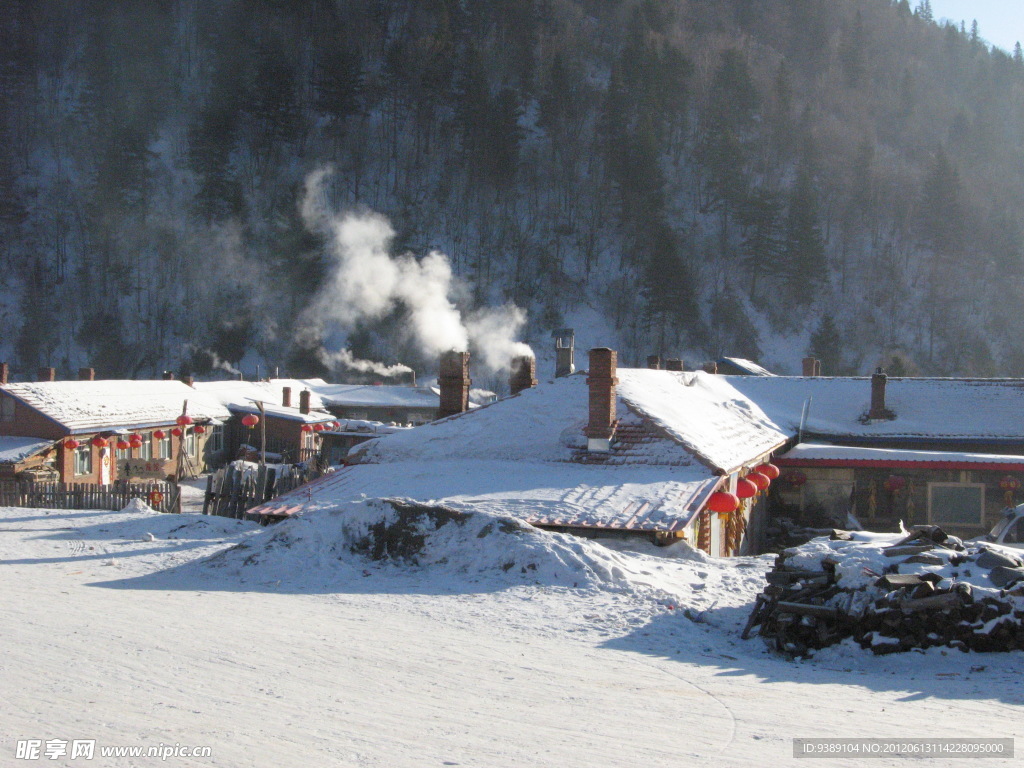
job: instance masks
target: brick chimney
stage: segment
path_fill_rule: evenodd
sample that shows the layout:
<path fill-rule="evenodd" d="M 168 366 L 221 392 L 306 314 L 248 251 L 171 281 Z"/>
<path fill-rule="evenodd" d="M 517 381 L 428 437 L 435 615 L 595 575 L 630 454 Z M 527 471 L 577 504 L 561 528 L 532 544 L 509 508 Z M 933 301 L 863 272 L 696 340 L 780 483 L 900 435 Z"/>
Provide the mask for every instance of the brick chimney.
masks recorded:
<path fill-rule="evenodd" d="M 37 381 L 42 382 L 52 382 L 56 381 L 56 371 L 54 367 L 40 367 L 37 372 Z"/>
<path fill-rule="evenodd" d="M 282 406 L 287 408 L 291 407 L 292 399 L 292 392 L 291 387 L 282 387 Z"/>
<path fill-rule="evenodd" d="M 657 355 L 649 355 L 647 358 L 647 367 L 653 370 L 657 370 L 661 369 L 661 357 Z"/>
<path fill-rule="evenodd" d="M 535 375 L 536 363 L 534 356 L 516 356 L 512 359 L 511 364 L 509 384 L 510 391 L 513 396 L 526 389 L 537 386 L 537 380 Z"/>
<path fill-rule="evenodd" d="M 556 362 L 556 367 L 555 374 L 556 378 L 567 376 L 575 371 L 574 358 L 574 329 L 562 329 L 552 333 L 555 340 Z"/>
<path fill-rule="evenodd" d="M 885 399 L 886 391 L 887 377 L 882 368 L 878 368 L 875 373 L 871 376 L 871 403 L 870 410 L 868 414 L 868 419 L 880 419 L 891 418 L 892 414 L 886 408 Z"/>
<path fill-rule="evenodd" d="M 703 369 L 706 373 L 713 374 L 717 374 L 717 362 L 713 361 L 709 361 L 703 365 Z"/>
<path fill-rule="evenodd" d="M 78 376 L 79 380 L 86 381 L 95 381 L 95 370 L 90 367 L 82 367 L 79 369 Z"/>
<path fill-rule="evenodd" d="M 5 362 L 0 363 L 0 385 L 6 385 L 9 381 L 9 364 Z"/>
<path fill-rule="evenodd" d="M 438 418 L 442 418 L 467 411 L 469 406 L 468 394 L 471 384 L 471 380 L 469 376 L 469 353 L 452 350 L 441 355 L 439 375 L 440 399 L 438 414 Z"/>
<path fill-rule="evenodd" d="M 173 371 L 165 370 L 162 374 L 162 380 L 170 381 L 175 379 L 175 375 Z"/>
<path fill-rule="evenodd" d="M 608 348 L 594 348 L 589 351 L 589 369 L 587 381 L 589 392 L 589 418 L 585 433 L 588 439 L 588 450 L 592 452 L 607 453 L 611 448 L 611 442 L 617 423 L 616 413 L 617 357 L 616 351 Z"/>
<path fill-rule="evenodd" d="M 190 387 L 194 387 L 195 382 L 194 377 L 190 375 L 182 376 L 181 382 Z"/>
<path fill-rule="evenodd" d="M 305 414 L 309 414 L 311 411 L 311 392 L 308 390 L 302 390 L 299 394 L 299 405 L 300 413 Z"/>
<path fill-rule="evenodd" d="M 683 360 L 679 359 L 672 358 L 668 358 L 665 362 L 665 369 L 671 371 L 683 372 L 684 368 Z"/>
<path fill-rule="evenodd" d="M 803 370 L 802 375 L 805 377 L 814 377 L 820 374 L 820 363 L 815 357 L 805 357 L 802 361 L 802 368 Z"/>

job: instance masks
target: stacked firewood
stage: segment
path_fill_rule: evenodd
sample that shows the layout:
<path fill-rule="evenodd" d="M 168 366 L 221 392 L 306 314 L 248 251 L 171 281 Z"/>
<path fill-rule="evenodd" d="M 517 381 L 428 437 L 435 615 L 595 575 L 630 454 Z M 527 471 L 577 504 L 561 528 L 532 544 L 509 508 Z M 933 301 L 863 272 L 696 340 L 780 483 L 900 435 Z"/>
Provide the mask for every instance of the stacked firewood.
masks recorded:
<path fill-rule="evenodd" d="M 773 649 L 791 656 L 803 656 L 851 636 L 862 648 L 881 654 L 938 646 L 979 651 L 1024 650 L 1024 561 L 1012 554 L 980 544 L 966 544 L 933 526 L 921 526 L 900 540 L 874 542 L 857 541 L 850 532 L 833 531 L 827 546 L 816 545 L 822 538 L 804 547 L 788 549 L 777 557 L 774 569 L 766 574 L 767 586 L 757 600 L 742 637 L 748 638 L 755 627 Z M 877 563 L 879 573 L 872 569 L 871 562 Z"/>

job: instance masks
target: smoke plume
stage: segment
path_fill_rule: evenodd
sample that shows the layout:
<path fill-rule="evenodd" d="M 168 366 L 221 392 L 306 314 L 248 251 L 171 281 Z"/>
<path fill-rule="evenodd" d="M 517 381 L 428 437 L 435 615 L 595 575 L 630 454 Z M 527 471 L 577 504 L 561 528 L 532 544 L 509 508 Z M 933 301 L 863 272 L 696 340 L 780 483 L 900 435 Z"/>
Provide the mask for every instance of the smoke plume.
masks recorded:
<path fill-rule="evenodd" d="M 395 232 L 386 218 L 374 212 L 337 214 L 330 211 L 324 202 L 323 185 L 331 169 L 320 169 L 308 175 L 301 210 L 305 223 L 311 230 L 323 233 L 328 238 L 333 263 L 328 280 L 299 320 L 307 338 L 320 337 L 334 326 L 348 331 L 360 320 L 379 320 L 401 307 L 408 318 L 408 332 L 416 346 L 430 358 L 449 350 L 480 352 L 483 364 L 492 370 L 506 368 L 513 355 L 532 355 L 530 347 L 514 339 L 526 321 L 525 311 L 513 305 L 478 310 L 465 318 L 451 298 L 459 288 L 446 255 L 435 250 L 418 259 L 411 253 L 393 255 L 391 251 Z M 351 355 L 345 350 L 334 355 Z"/>

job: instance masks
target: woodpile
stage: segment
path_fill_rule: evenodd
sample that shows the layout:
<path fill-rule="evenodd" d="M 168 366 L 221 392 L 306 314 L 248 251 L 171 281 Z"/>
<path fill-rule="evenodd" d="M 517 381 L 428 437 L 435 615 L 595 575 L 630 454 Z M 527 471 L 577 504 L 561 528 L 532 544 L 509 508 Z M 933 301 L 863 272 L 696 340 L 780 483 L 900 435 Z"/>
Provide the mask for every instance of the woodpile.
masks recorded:
<path fill-rule="evenodd" d="M 777 558 L 773 570 L 766 574 L 767 586 L 758 597 L 742 637 L 748 638 L 755 627 L 772 649 L 791 656 L 809 656 L 812 652 L 849 638 L 877 655 L 936 646 L 987 652 L 1024 649 L 1024 560 L 1011 550 L 991 547 L 984 543 L 964 543 L 935 526 L 919 526 L 903 537 L 835 531 L 827 538 L 817 539 L 802 547 L 784 550 Z"/>

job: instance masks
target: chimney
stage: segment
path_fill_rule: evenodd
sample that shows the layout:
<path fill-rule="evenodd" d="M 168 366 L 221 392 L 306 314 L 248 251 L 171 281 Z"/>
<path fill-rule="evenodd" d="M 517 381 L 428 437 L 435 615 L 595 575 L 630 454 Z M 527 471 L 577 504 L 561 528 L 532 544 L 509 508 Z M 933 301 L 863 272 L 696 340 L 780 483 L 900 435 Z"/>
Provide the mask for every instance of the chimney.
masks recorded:
<path fill-rule="evenodd" d="M 879 367 L 871 377 L 871 401 L 870 410 L 868 414 L 868 419 L 883 419 L 891 417 L 891 413 L 886 409 L 885 400 L 887 377 L 882 368 Z"/>
<path fill-rule="evenodd" d="M 452 350 L 441 355 L 439 375 L 440 399 L 438 414 L 438 418 L 442 418 L 467 411 L 469 403 L 468 396 L 471 380 L 469 376 L 469 353 Z"/>
<path fill-rule="evenodd" d="M 82 367 L 79 369 L 78 376 L 79 380 L 84 381 L 95 381 L 95 369 L 88 367 Z"/>
<path fill-rule="evenodd" d="M 162 380 L 170 381 L 175 379 L 175 375 L 173 371 L 164 370 L 162 374 Z"/>
<path fill-rule="evenodd" d="M 574 359 L 574 329 L 562 329 L 551 333 L 555 340 L 556 362 L 556 367 L 555 374 L 556 378 L 567 376 L 571 374 L 575 371 Z"/>
<path fill-rule="evenodd" d="M 647 367 L 653 370 L 657 370 L 661 369 L 661 357 L 657 355 L 651 355 L 647 357 Z"/>
<path fill-rule="evenodd" d="M 814 376 L 819 377 L 822 375 L 821 362 L 819 359 L 815 359 L 814 366 Z"/>
<path fill-rule="evenodd" d="M 290 408 L 292 400 L 291 395 L 291 387 L 282 387 L 282 407 Z"/>
<path fill-rule="evenodd" d="M 416 374 L 414 370 L 410 370 L 409 374 L 410 382 L 410 386 L 416 388 L 417 384 Z"/>
<path fill-rule="evenodd" d="M 309 414 L 311 411 L 311 393 L 308 389 L 300 391 L 299 396 L 299 405 L 300 413 L 305 414 Z"/>
<path fill-rule="evenodd" d="M 0 363 L 0 385 L 4 385 L 8 384 L 9 380 L 9 364 L 5 362 Z"/>
<path fill-rule="evenodd" d="M 820 361 L 819 361 L 813 357 L 806 357 L 802 359 L 803 377 L 814 377 L 820 374 Z"/>
<path fill-rule="evenodd" d="M 37 381 L 42 382 L 52 382 L 56 381 L 56 372 L 54 367 L 40 367 L 37 372 Z"/>
<path fill-rule="evenodd" d="M 617 355 L 616 351 L 608 348 L 594 348 L 589 351 L 589 371 L 587 381 L 589 392 L 589 419 L 585 433 L 588 439 L 588 450 L 592 452 L 607 453 L 611 448 L 611 441 L 617 424 L 616 413 Z"/>
<path fill-rule="evenodd" d="M 684 369 L 683 361 L 681 359 L 669 358 L 665 360 L 665 366 L 666 370 L 673 371 L 682 372 Z"/>
<path fill-rule="evenodd" d="M 709 361 L 703 365 L 703 369 L 706 373 L 713 374 L 717 374 L 717 362 L 713 361 Z"/>
<path fill-rule="evenodd" d="M 535 376 L 536 366 L 535 357 L 523 355 L 514 357 L 511 362 L 509 385 L 511 394 L 514 395 L 526 389 L 531 388 L 536 386 L 538 382 Z"/>
<path fill-rule="evenodd" d="M 182 376 L 181 382 L 190 387 L 194 387 L 195 382 L 194 377 L 190 375 Z"/>

